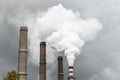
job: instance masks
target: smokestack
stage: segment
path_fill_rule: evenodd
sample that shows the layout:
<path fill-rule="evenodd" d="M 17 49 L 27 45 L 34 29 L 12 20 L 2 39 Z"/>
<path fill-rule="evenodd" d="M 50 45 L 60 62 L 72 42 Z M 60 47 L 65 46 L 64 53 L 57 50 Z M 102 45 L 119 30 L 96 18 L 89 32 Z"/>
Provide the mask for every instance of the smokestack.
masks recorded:
<path fill-rule="evenodd" d="M 58 58 L 58 80 L 64 80 L 64 76 L 63 69 L 63 58 L 64 57 L 60 56 Z"/>
<path fill-rule="evenodd" d="M 40 73 L 39 80 L 46 80 L 46 42 L 40 42 Z"/>
<path fill-rule="evenodd" d="M 69 66 L 71 67 L 68 67 L 69 71 L 69 75 L 68 80 L 75 80 L 75 77 L 73 75 L 73 66 Z"/>
<path fill-rule="evenodd" d="M 27 27 L 23 26 L 21 26 L 20 29 L 20 35 L 19 48 L 19 54 L 18 59 L 19 57 L 18 62 L 18 70 L 19 80 L 27 80 L 27 51 L 28 53 L 27 48 L 27 31 L 28 31 Z"/>

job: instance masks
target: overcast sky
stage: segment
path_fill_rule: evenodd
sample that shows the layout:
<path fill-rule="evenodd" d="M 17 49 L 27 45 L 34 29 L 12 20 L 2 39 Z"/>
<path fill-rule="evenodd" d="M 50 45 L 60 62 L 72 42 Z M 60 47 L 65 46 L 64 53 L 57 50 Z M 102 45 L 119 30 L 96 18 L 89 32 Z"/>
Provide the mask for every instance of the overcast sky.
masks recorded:
<path fill-rule="evenodd" d="M 51 7 L 60 3 L 67 9 L 70 9 L 76 12 L 76 11 L 80 13 L 83 18 L 92 17 L 96 18 L 102 23 L 103 27 L 103 28 L 98 34 L 95 40 L 87 42 L 85 46 L 82 49 L 81 53 L 76 59 L 74 65 L 74 74 L 76 78 L 76 80 L 120 80 L 120 41 L 120 21 L 120 0 L 0 0 L 0 79 L 2 79 L 2 77 L 6 75 L 7 71 L 15 69 L 16 71 L 17 69 L 18 61 L 18 57 L 19 37 L 19 29 L 20 25 L 23 25 L 25 19 L 29 18 L 27 17 L 32 18 L 33 14 L 37 14 L 38 11 L 42 11 L 46 10 L 50 7 Z M 28 61 L 28 80 L 37 80 L 38 78 L 38 67 Z M 52 80 L 56 80 L 57 78 L 57 64 L 55 60 L 54 68 L 55 68 L 51 75 L 51 77 L 47 78 L 47 80 L 50 80 L 49 78 Z M 65 80 L 67 80 L 68 75 L 67 64 L 66 58 L 64 56 L 64 66 Z M 52 64 L 50 68 L 51 70 L 53 65 Z M 19 25 L 15 25 L 17 22 Z M 49 69 L 48 66 L 47 69 Z M 32 15 L 30 16 L 27 15 Z"/>

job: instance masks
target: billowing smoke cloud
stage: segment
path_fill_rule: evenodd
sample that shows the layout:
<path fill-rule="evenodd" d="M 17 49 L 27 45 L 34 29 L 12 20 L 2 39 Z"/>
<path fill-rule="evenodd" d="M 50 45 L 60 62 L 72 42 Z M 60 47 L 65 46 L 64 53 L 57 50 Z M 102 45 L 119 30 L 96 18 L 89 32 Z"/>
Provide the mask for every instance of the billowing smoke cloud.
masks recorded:
<path fill-rule="evenodd" d="M 31 61 L 36 64 L 38 64 L 39 60 L 39 45 L 38 45 L 41 40 L 47 40 L 51 47 L 56 49 L 58 52 L 62 52 L 65 53 L 66 58 L 67 56 L 69 66 L 73 66 L 74 61 L 76 56 L 79 55 L 82 47 L 85 43 L 85 42 L 89 40 L 93 40 L 96 36 L 98 31 L 100 31 L 102 27 L 102 26 L 97 19 L 93 18 L 89 18 L 85 19 L 81 17 L 79 12 L 73 12 L 72 10 L 64 8 L 61 4 L 56 5 L 58 6 L 54 6 L 48 9 L 47 11 L 39 12 L 38 13 L 36 16 L 32 15 L 31 14 L 32 19 L 29 19 L 25 22 L 24 23 L 29 26 L 30 30 L 31 30 L 29 34 L 30 34 L 30 49 L 32 54 L 31 55 Z"/>
<path fill-rule="evenodd" d="M 83 19 L 80 15 L 79 13 L 75 12 L 71 11 L 73 10 L 68 10 L 63 7 L 63 6 L 59 4 L 59 5 L 52 8 L 48 10 L 48 12 L 44 14 L 44 17 L 42 17 L 38 20 L 45 22 L 44 24 L 44 25 L 48 24 L 46 22 L 48 22 L 49 25 L 47 26 L 52 25 L 50 26 L 56 29 L 56 31 L 51 34 L 47 39 L 48 43 L 59 52 L 64 52 L 66 57 L 67 57 L 69 66 L 73 66 L 74 61 L 76 56 L 80 54 L 80 51 L 82 47 L 85 43 L 85 42 L 89 40 L 93 40 L 96 36 L 97 32 L 102 28 L 102 26 L 98 21 L 97 19 L 93 18 Z M 46 21 L 47 19 L 48 21 Z M 56 28 L 57 26 L 57 30 Z"/>
<path fill-rule="evenodd" d="M 27 11 L 25 16 L 21 15 L 26 18 L 23 23 L 20 21 L 22 17 L 19 17 L 21 18 L 17 21 L 16 19 L 16 23 L 21 24 L 27 25 L 29 28 L 29 37 L 30 43 L 29 48 L 31 53 L 30 57 L 30 61 L 35 64 L 38 65 L 39 63 L 39 45 L 40 41 L 44 40 L 48 42 L 51 45 L 46 48 L 51 52 L 49 53 L 55 53 L 51 50 L 50 46 L 53 48 L 55 48 L 58 52 L 65 53 L 63 54 L 67 57 L 69 66 L 73 66 L 74 61 L 77 55 L 79 55 L 81 51 L 81 49 L 85 44 L 86 41 L 90 40 L 94 40 L 97 34 L 97 32 L 101 30 L 102 26 L 100 22 L 97 19 L 93 18 L 89 18 L 85 19 L 81 17 L 79 12 L 73 12 L 72 10 L 64 8 L 61 4 L 59 4 L 57 5 L 50 8 L 49 7 L 47 11 L 42 11 L 35 13 L 31 14 L 28 12 Z M 47 60 L 48 65 L 54 61 L 55 59 L 55 58 L 54 54 L 48 54 Z M 10 18 L 10 21 L 14 21 L 12 22 L 15 23 L 14 18 Z M 53 67 L 49 70 L 54 70 Z M 49 57 L 52 58 L 53 59 L 49 59 Z M 29 16 L 26 15 L 28 14 Z"/>
<path fill-rule="evenodd" d="M 104 74 L 104 69 L 102 69 L 106 67 L 117 66 L 111 69 L 112 73 L 116 73 L 115 74 L 120 72 L 120 70 L 115 71 L 113 70 L 117 68 L 116 67 L 120 67 L 120 48 L 120 34 L 120 17 L 119 19 L 120 13 L 120 9 L 119 11 L 120 5 L 120 0 L 69 0 L 0 0 L 0 64 L 2 64 L 0 67 L 0 79 L 2 80 L 3 76 L 5 76 L 6 72 L 10 70 L 15 69 L 17 70 L 17 63 L 19 42 L 19 26 L 24 25 L 28 26 L 29 31 L 28 31 L 30 39 L 27 41 L 30 41 L 28 46 L 31 46 L 28 55 L 32 52 L 31 56 L 34 56 L 34 58 L 30 57 L 34 62 L 38 65 L 39 51 L 39 42 L 40 40 L 44 40 L 48 35 L 52 34 L 53 31 L 58 32 L 55 30 L 51 29 L 51 26 L 49 25 L 48 29 L 44 29 L 44 27 L 39 26 L 40 31 L 36 41 L 36 39 L 35 35 L 32 39 L 31 35 L 32 36 L 31 34 L 38 34 L 35 29 L 37 25 L 36 22 L 37 22 L 36 18 L 41 16 L 41 12 L 37 12 L 40 10 L 45 10 L 49 7 L 59 3 L 63 3 L 62 4 L 65 8 L 80 12 L 80 16 L 85 17 L 83 18 L 92 17 L 98 18 L 103 25 L 104 25 L 104 29 L 102 30 L 94 41 L 87 42 L 82 51 L 82 54 L 78 56 L 75 62 L 74 67 L 74 74 L 77 80 L 88 80 L 94 73 L 94 75 L 98 75 L 100 79 L 98 80 L 102 80 L 101 75 L 103 72 Z M 53 54 L 56 52 L 52 52 L 56 50 L 47 47 L 47 58 L 50 60 L 47 60 L 47 64 L 49 67 L 47 67 L 47 72 L 49 68 L 49 74 L 51 74 L 50 70 L 52 69 L 50 68 L 55 68 L 54 72 L 52 71 L 53 76 L 49 75 L 52 79 L 51 80 L 57 80 L 57 78 L 53 79 L 57 76 L 57 67 L 54 67 L 56 61 L 53 61 L 56 54 Z M 30 63 L 28 63 L 28 80 L 33 80 L 37 78 L 38 67 L 34 67 L 36 66 Z M 66 62 L 63 63 L 65 63 L 64 68 L 65 76 L 65 80 L 67 80 L 67 75 L 66 73 L 68 72 Z M 34 47 L 37 50 L 32 51 Z M 46 78 L 50 80 L 51 79 L 48 77 Z M 50 67 L 50 64 L 50 63 L 53 63 Z M 37 56 L 35 60 L 35 55 Z M 56 24 L 56 28 L 58 28 L 57 26 Z M 16 30 L 17 25 L 18 27 Z M 18 23 L 18 25 L 15 24 Z M 95 77 L 94 80 L 96 79 Z"/>

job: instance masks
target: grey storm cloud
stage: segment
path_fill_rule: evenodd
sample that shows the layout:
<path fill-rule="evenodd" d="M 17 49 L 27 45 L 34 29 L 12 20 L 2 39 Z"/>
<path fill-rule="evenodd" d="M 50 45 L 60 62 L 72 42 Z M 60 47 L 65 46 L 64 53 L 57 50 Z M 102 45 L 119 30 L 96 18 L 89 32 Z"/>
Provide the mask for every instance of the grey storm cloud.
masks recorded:
<path fill-rule="evenodd" d="M 118 0 L 68 0 L 0 0 L 0 65 L 0 80 L 5 74 L 6 76 L 6 72 L 13 69 L 17 70 L 17 65 L 19 41 L 19 26 L 24 25 L 24 21 L 28 19 L 33 18 L 37 13 L 38 12 L 46 11 L 49 7 L 51 7 L 60 3 L 67 9 L 71 9 L 71 10 L 79 12 L 83 18 L 93 17 L 98 19 L 102 24 L 103 25 L 103 29 L 99 32 L 97 37 L 94 41 L 90 41 L 86 43 L 86 44 L 82 49 L 81 53 L 76 59 L 74 65 L 74 74 L 77 80 L 120 80 L 120 49 L 119 50 L 120 44 L 120 35 L 119 37 L 120 31 L 120 22 L 119 24 L 120 18 L 120 1 Z M 53 63 L 52 60 L 50 65 L 49 63 L 47 67 L 48 73 L 52 74 L 46 79 L 56 80 L 57 78 L 57 59 L 55 59 Z M 33 64 L 30 62 L 28 62 L 28 80 L 37 80 L 38 78 L 38 67 Z M 65 80 L 67 80 L 68 73 L 67 66 L 67 62 L 65 56 L 64 58 L 64 66 Z M 48 51 L 47 50 L 47 54 L 52 54 L 52 52 L 57 53 L 51 49 L 50 48 L 50 52 Z M 54 68 L 51 64 L 52 64 L 55 63 L 55 64 Z M 52 69 L 54 71 L 51 73 L 52 72 L 48 71 Z M 42 33 L 44 37 L 44 35 L 42 32 L 41 35 Z M 30 54 L 30 49 L 29 52 Z"/>

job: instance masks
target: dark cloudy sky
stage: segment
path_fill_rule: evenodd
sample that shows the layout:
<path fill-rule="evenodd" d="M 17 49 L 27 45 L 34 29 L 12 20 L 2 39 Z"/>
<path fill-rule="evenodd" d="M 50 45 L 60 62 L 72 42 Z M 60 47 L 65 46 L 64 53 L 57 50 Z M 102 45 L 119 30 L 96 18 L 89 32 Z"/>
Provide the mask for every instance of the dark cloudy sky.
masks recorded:
<path fill-rule="evenodd" d="M 33 17 L 32 16 L 28 16 L 28 14 L 31 15 L 37 13 L 38 11 L 47 10 L 48 8 L 58 4 L 61 3 L 65 8 L 80 12 L 81 16 L 84 18 L 90 17 L 94 17 L 98 19 L 102 24 L 103 25 L 103 29 L 99 32 L 97 37 L 94 41 L 90 41 L 86 43 L 86 44 L 83 48 L 81 53 L 76 59 L 74 65 L 75 63 L 74 70 L 74 74 L 76 78 L 76 80 L 120 80 L 120 48 L 119 50 L 120 44 L 120 21 L 120 0 L 0 0 L 0 78 L 1 80 L 4 75 L 6 75 L 7 71 L 14 69 L 17 70 L 17 65 L 18 59 L 17 61 L 18 56 L 19 36 L 19 26 L 16 26 L 15 23 L 19 23 L 19 25 L 24 25 L 21 23 L 29 17 Z M 28 63 L 28 80 L 37 80 L 38 76 L 38 67 L 37 67 L 33 64 L 29 62 Z M 65 80 L 67 80 L 68 73 L 67 70 L 67 62 L 65 57 L 64 59 L 65 63 L 64 64 Z M 57 76 L 57 66 L 55 70 L 52 74 L 51 77 L 52 80 L 56 80 Z M 49 80 L 48 77 L 47 80 Z M 21 21 L 20 23 L 18 22 Z M 56 63 L 55 66 L 57 65 Z"/>

